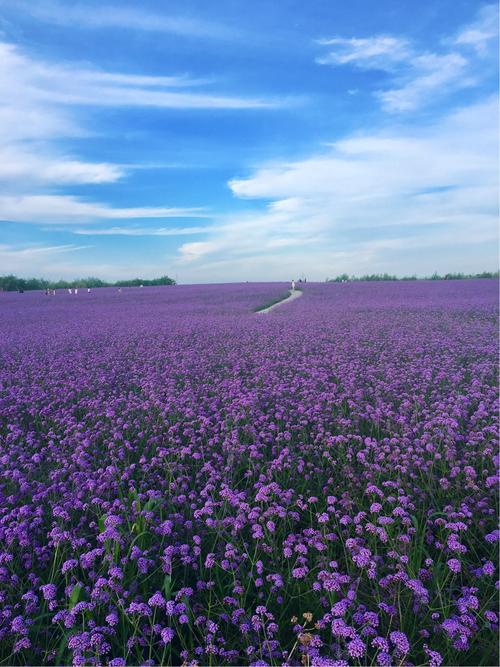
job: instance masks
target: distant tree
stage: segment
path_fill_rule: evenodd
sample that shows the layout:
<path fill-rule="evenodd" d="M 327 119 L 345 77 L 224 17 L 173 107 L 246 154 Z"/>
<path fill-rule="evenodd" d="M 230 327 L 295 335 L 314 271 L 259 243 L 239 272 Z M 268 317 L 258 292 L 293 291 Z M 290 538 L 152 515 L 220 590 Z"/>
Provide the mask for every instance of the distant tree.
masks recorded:
<path fill-rule="evenodd" d="M 486 271 L 475 275 L 475 278 L 480 279 L 485 279 L 498 278 L 500 274 L 499 271 L 495 272 L 490 272 Z"/>
<path fill-rule="evenodd" d="M 65 289 L 77 287 L 84 288 L 92 288 L 116 286 L 118 287 L 137 286 L 173 285 L 177 282 L 166 275 L 159 278 L 148 280 L 138 278 L 129 280 L 124 280 L 113 283 L 106 282 L 96 277 L 90 277 L 77 279 L 70 281 L 61 279 L 56 281 L 52 281 L 41 278 L 21 278 L 14 275 L 8 275 L 4 276 L 0 276 L 0 291 L 19 291 L 54 289 Z"/>
<path fill-rule="evenodd" d="M 492 272 L 485 271 L 485 272 L 474 274 L 465 274 L 461 272 L 449 273 L 442 275 L 435 272 L 429 277 L 423 277 L 419 278 L 415 275 L 398 277 L 387 273 L 379 274 L 367 274 L 358 277 L 354 275 L 350 276 L 344 273 L 334 278 L 327 279 L 326 282 L 344 282 L 345 280 L 354 281 L 366 281 L 370 282 L 379 281 L 405 281 L 428 280 L 453 280 L 488 279 L 499 278 L 500 271 Z"/>
<path fill-rule="evenodd" d="M 138 278 L 126 280 L 117 281 L 114 285 L 118 287 L 130 287 L 149 286 L 172 285 L 176 284 L 175 280 L 167 276 L 163 276 L 155 279 L 142 279 Z"/>

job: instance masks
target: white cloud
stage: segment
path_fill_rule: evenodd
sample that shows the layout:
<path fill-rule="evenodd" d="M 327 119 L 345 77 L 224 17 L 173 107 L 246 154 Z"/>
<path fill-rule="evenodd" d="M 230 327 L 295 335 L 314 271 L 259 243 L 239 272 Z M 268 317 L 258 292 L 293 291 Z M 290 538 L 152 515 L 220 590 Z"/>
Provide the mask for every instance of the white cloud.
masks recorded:
<path fill-rule="evenodd" d="M 204 241 L 202 242 L 194 242 L 182 244 L 179 250 L 183 260 L 189 262 L 200 259 L 208 254 L 212 253 L 221 247 L 216 243 L 208 241 Z"/>
<path fill-rule="evenodd" d="M 441 42 L 448 48 L 445 52 L 422 51 L 417 45 L 397 36 L 381 35 L 365 38 L 336 38 L 318 40 L 319 45 L 327 47 L 327 53 L 315 59 L 318 64 L 336 66 L 351 66 L 366 70 L 384 70 L 390 74 L 392 87 L 374 92 L 385 111 L 392 113 L 408 112 L 433 103 L 455 91 L 478 84 L 487 73 L 482 62 L 477 61 L 479 55 L 484 62 L 485 55 L 491 55 L 493 62 L 497 61 L 497 50 L 490 48 L 498 34 L 498 8 L 490 4 L 479 10 L 477 20 L 454 36 L 449 36 Z"/>
<path fill-rule="evenodd" d="M 401 195 L 406 196 L 426 189 L 445 186 L 449 189 L 489 184 L 494 185 L 497 168 L 495 150 L 496 142 L 496 99 L 449 115 L 446 119 L 427 129 L 414 129 L 410 132 L 386 133 L 354 136 L 335 143 L 329 153 L 295 162 L 260 169 L 250 178 L 231 181 L 230 185 L 235 194 L 241 197 L 286 199 L 291 196 L 295 209 L 300 198 L 310 202 L 312 197 L 322 197 L 339 202 L 357 202 Z"/>
<path fill-rule="evenodd" d="M 169 33 L 199 38 L 234 39 L 236 31 L 214 22 L 178 15 L 169 15 L 163 12 L 159 14 L 151 13 L 139 8 L 124 7 L 119 4 L 112 5 L 100 4 L 91 6 L 75 3 L 67 3 L 52 2 L 45 0 L 30 1 L 16 0 L 15 5 L 16 11 L 22 11 L 26 12 L 36 19 L 53 24 L 65 26 L 95 29 L 103 29 L 110 28 L 162 33 Z"/>
<path fill-rule="evenodd" d="M 389 270 L 401 273 L 420 273 L 435 270 L 476 270 L 495 268 L 497 249 L 497 101 L 489 100 L 453 113 L 428 127 L 351 136 L 333 144 L 327 152 L 292 162 L 276 163 L 257 169 L 249 178 L 232 180 L 229 185 L 237 197 L 249 199 L 271 200 L 264 211 L 224 217 L 201 243 L 181 245 L 177 266 L 194 278 L 206 274 L 216 279 L 229 271 L 240 279 L 250 279 L 251 267 L 260 267 L 261 275 L 283 279 L 303 271 L 316 278 L 342 272 Z M 421 253 L 429 253 L 428 262 Z"/>
<path fill-rule="evenodd" d="M 95 221 L 99 219 L 172 218 L 195 218 L 210 217 L 205 209 L 197 208 L 138 207 L 120 208 L 115 208 L 99 203 L 84 201 L 72 196 L 64 195 L 23 195 L 19 196 L 0 196 L 0 220 L 39 223 L 51 223 L 59 225 L 69 223 L 78 224 Z"/>
<path fill-rule="evenodd" d="M 339 37 L 317 40 L 317 43 L 323 46 L 332 47 L 326 54 L 315 59 L 318 64 L 331 65 L 342 65 L 351 64 L 363 69 L 379 69 L 392 71 L 395 65 L 408 60 L 413 52 L 406 39 L 390 36 L 380 35 L 367 38 L 345 38 Z"/>
<path fill-rule="evenodd" d="M 479 55 L 484 55 L 492 44 L 498 39 L 498 30 L 499 14 L 498 5 L 488 5 L 481 8 L 478 15 L 477 21 L 463 29 L 453 40 L 455 44 L 468 46 L 474 48 Z"/>

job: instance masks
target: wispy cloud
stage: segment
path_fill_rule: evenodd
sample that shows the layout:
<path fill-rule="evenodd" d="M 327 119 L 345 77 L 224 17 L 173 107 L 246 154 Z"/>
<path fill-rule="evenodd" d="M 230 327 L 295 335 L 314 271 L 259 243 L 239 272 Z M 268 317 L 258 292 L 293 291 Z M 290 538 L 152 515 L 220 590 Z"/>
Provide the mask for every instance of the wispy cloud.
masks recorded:
<path fill-rule="evenodd" d="M 93 246 L 68 244 L 51 246 L 37 245 L 32 245 L 24 247 L 20 247 L 4 244 L 0 244 L 0 257 L 4 260 L 13 258 L 18 259 L 20 258 L 29 259 L 46 255 L 51 255 L 77 251 L 87 249 Z"/>
<path fill-rule="evenodd" d="M 316 40 L 319 45 L 329 47 L 327 53 L 317 58 L 316 63 L 326 65 L 346 65 L 351 64 L 363 69 L 378 69 L 392 71 L 399 63 L 407 61 L 412 53 L 412 49 L 406 39 L 385 35 L 379 35 L 374 37 L 364 38 L 346 38 L 338 37 Z"/>
<path fill-rule="evenodd" d="M 153 262 L 145 263 L 140 261 L 123 264 L 92 259 L 89 251 L 93 246 L 68 244 L 62 245 L 14 245 L 0 244 L 0 264 L 2 273 L 14 273 L 23 277 L 42 276 L 54 279 L 65 278 L 72 279 L 82 276 L 94 275 L 106 279 L 128 278 L 132 275 L 140 275 L 146 277 L 160 275 L 165 266 Z"/>
<path fill-rule="evenodd" d="M 136 236 L 140 237 L 157 236 L 164 236 L 166 237 L 173 236 L 194 235 L 207 233 L 207 227 L 165 227 L 155 228 L 133 227 L 88 228 L 70 230 L 75 234 L 90 236 Z"/>
<path fill-rule="evenodd" d="M 136 207 L 122 208 L 108 206 L 100 203 L 84 201 L 75 197 L 67 195 L 22 195 L 20 196 L 0 196 L 0 220 L 4 220 L 37 223 L 50 223 L 58 225 L 71 223 L 76 224 L 98 220 L 109 219 L 166 218 L 197 218 L 212 217 L 205 209 L 199 208 Z"/>
<path fill-rule="evenodd" d="M 111 183 L 119 180 L 136 166 L 82 160 L 60 147 L 68 137 L 83 137 L 88 132 L 76 106 L 87 105 L 120 107 L 133 106 L 168 108 L 237 109 L 274 107 L 275 101 L 223 95 L 199 91 L 209 80 L 193 79 L 184 74 L 177 76 L 158 76 L 113 72 L 72 63 L 49 62 L 34 58 L 16 45 L 0 42 L 0 183 L 3 187 L 0 203 L 0 219 L 13 221 L 53 223 L 78 223 L 106 219 L 187 217 L 207 217 L 207 213 L 199 208 L 141 207 L 113 207 L 104 203 L 85 201 L 66 194 L 58 194 L 53 191 L 70 185 Z"/>
<path fill-rule="evenodd" d="M 491 45 L 498 40 L 498 24 L 499 20 L 498 9 L 498 5 L 487 5 L 479 10 L 478 18 L 475 22 L 461 30 L 453 41 L 457 45 L 463 45 L 471 47 L 481 56 L 485 54 Z"/>
<path fill-rule="evenodd" d="M 210 92 L 193 92 L 188 89 L 205 83 L 197 79 L 191 80 L 186 75 L 176 76 L 148 76 L 104 71 L 96 68 L 92 69 L 75 64 L 62 64 L 34 60 L 13 44 L 0 43 L 0 93 L 4 100 L 12 99 L 16 100 L 63 105 L 121 106 L 138 107 L 220 109 L 250 109 L 281 107 L 282 101 L 227 95 Z"/>
<path fill-rule="evenodd" d="M 392 87 L 374 92 L 384 110 L 391 113 L 411 111 L 434 102 L 459 89 L 477 85 L 481 78 L 482 65 L 478 60 L 489 54 L 496 60 L 497 52 L 493 45 L 498 34 L 498 7 L 489 4 L 480 10 L 476 21 L 460 30 L 458 34 L 451 35 L 442 40 L 442 45 L 447 49 L 434 52 L 420 49 L 417 45 L 402 37 L 387 35 L 380 35 L 364 38 L 348 38 L 338 37 L 318 40 L 318 44 L 327 48 L 327 52 L 316 59 L 317 64 L 335 66 L 350 66 L 366 70 L 382 70 L 390 74 Z"/>
<path fill-rule="evenodd" d="M 64 257 L 71 256 L 74 252 L 77 256 L 79 251 L 89 250 L 92 246 L 71 244 L 59 245 L 30 245 L 20 246 L 0 244 L 0 269 L 3 274 L 14 273 L 24 276 L 43 275 L 49 275 L 53 266 L 57 266 L 62 263 L 71 267 L 75 259 L 69 261 Z"/>
<path fill-rule="evenodd" d="M 236 38 L 237 29 L 233 26 L 229 28 L 219 23 L 186 16 L 163 13 L 153 13 L 141 8 L 124 7 L 120 4 L 98 4 L 64 3 L 42 0 L 35 2 L 20 0 L 15 0 L 16 11 L 23 11 L 38 20 L 57 25 L 94 29 L 120 29 L 158 33 L 176 34 L 187 37 L 218 39 L 232 39 Z M 12 1 L 3 4 L 12 5 Z"/>
<path fill-rule="evenodd" d="M 60 185 L 73 184 L 94 184 L 114 182 L 121 178 L 124 174 L 124 170 L 119 166 L 107 163 L 92 163 L 68 158 L 63 155 L 57 156 L 51 153 L 49 148 L 46 155 L 35 152 L 35 148 L 26 148 L 14 142 L 6 145 L 0 145 L 0 182 L 8 183 L 16 187 L 19 183 L 24 187 L 28 184 L 56 184 Z"/>
<path fill-rule="evenodd" d="M 411 75 L 402 77 L 407 81 L 398 87 L 387 90 L 376 92 L 376 96 L 380 101 L 384 110 L 391 112 L 401 112 L 414 110 L 420 106 L 447 94 L 454 90 L 475 85 L 476 81 L 475 76 L 468 71 L 469 63 L 467 59 L 457 53 L 442 55 L 429 53 L 414 57 L 411 62 Z"/>

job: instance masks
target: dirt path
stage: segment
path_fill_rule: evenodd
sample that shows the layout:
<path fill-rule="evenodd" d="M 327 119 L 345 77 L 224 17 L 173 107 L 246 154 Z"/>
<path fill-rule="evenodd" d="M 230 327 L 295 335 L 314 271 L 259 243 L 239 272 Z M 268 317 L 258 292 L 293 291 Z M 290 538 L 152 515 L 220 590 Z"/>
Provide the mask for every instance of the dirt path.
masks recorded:
<path fill-rule="evenodd" d="M 302 290 L 293 290 L 289 289 L 289 296 L 282 300 L 262 310 L 257 311 L 257 314 L 264 314 L 268 313 L 284 304 L 296 299 L 302 296 Z"/>

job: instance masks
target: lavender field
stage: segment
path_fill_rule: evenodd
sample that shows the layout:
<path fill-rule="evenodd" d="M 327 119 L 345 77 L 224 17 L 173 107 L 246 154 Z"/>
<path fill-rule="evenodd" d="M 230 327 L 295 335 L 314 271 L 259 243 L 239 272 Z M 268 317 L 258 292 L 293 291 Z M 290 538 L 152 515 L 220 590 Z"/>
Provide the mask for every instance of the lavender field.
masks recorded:
<path fill-rule="evenodd" d="M 78 294 L 0 293 L 0 665 L 367 665 L 497 665 L 498 610 L 497 342 L 498 288 L 495 280 L 393 283 L 305 284 L 303 297 L 262 316 L 253 310 L 282 296 L 288 286 L 277 283 L 82 291 Z"/>

